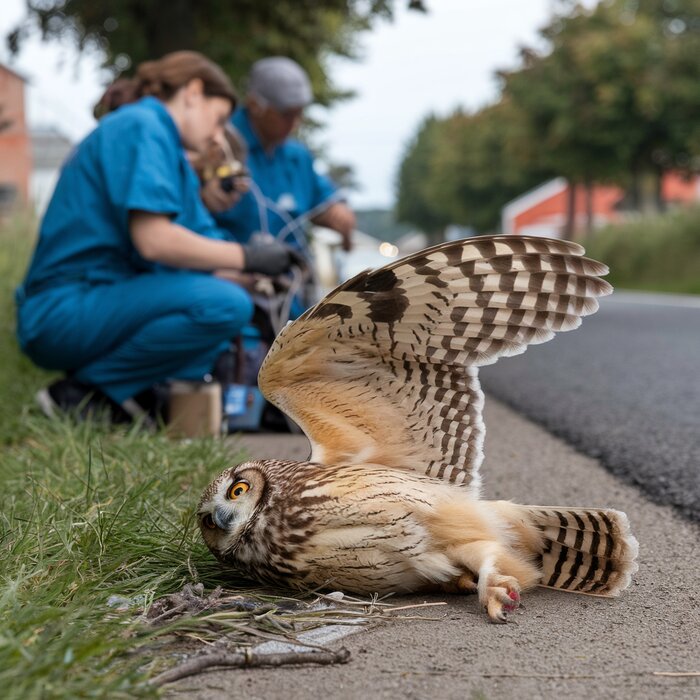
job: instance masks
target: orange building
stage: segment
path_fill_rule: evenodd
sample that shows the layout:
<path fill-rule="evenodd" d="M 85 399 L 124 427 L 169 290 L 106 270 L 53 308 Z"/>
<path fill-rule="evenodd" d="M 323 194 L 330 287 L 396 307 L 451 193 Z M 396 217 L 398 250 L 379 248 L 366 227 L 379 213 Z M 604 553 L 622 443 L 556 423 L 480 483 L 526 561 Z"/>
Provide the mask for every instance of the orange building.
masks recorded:
<path fill-rule="evenodd" d="M 524 194 L 508 203 L 502 210 L 502 231 L 506 234 L 536 235 L 551 237 L 562 237 L 566 223 L 569 194 L 569 184 L 565 178 L 556 178 Z M 625 213 L 621 209 L 625 193 L 623 189 L 615 186 L 595 185 L 592 189 L 590 207 L 593 219 L 593 226 L 597 227 L 616 222 L 624 218 Z M 677 173 L 671 172 L 665 175 L 662 181 L 662 196 L 669 205 L 685 205 L 700 201 L 700 178 L 696 177 L 687 178 Z M 579 186 L 575 191 L 574 213 L 574 231 L 582 231 L 586 228 L 588 216 L 588 206 L 585 189 Z"/>
<path fill-rule="evenodd" d="M 27 204 L 29 200 L 29 185 L 32 166 L 31 141 L 26 121 L 24 93 L 26 80 L 22 76 L 5 66 L 0 66 L 0 212 L 15 204 Z"/>

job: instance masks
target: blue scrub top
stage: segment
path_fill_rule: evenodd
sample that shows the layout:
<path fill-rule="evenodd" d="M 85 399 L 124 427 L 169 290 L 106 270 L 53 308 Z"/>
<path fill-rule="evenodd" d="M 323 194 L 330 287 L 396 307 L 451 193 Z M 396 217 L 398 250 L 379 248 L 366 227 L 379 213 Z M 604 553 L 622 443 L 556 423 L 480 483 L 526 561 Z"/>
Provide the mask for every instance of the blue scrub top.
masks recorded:
<path fill-rule="evenodd" d="M 252 179 L 265 196 L 292 219 L 306 213 L 335 194 L 336 188 L 330 180 L 314 171 L 314 157 L 304 145 L 293 139 L 288 139 L 269 153 L 262 146 L 250 122 L 246 108 L 239 108 L 230 119 L 246 142 L 249 150 L 247 164 Z M 243 243 L 247 242 L 253 233 L 264 230 L 264 224 L 253 192 L 248 192 L 230 210 L 214 215 L 218 224 L 227 231 L 230 239 Z M 273 207 L 260 203 L 266 208 L 269 233 L 277 234 L 285 227 L 286 221 Z"/>
<path fill-rule="evenodd" d="M 104 117 L 95 130 L 80 143 L 66 161 L 40 228 L 38 243 L 22 291 L 27 294 L 78 280 L 99 282 L 123 279 L 158 267 L 140 256 L 132 244 L 128 223 L 129 211 L 136 210 L 168 215 L 175 222 L 203 235 L 219 238 L 223 237 L 199 197 L 199 182 L 186 157 L 177 127 L 162 102 L 153 97 L 145 97 Z"/>

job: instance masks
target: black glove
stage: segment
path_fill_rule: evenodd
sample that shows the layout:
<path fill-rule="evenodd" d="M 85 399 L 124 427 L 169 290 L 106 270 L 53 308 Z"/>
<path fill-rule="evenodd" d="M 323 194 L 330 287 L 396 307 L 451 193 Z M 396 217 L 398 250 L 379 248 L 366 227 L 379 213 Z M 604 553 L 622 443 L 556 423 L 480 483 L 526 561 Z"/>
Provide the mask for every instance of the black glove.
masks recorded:
<path fill-rule="evenodd" d="M 276 276 L 289 270 L 296 261 L 296 256 L 293 250 L 283 243 L 274 240 L 264 244 L 242 245 L 244 256 L 244 271 L 260 273 L 271 276 Z"/>

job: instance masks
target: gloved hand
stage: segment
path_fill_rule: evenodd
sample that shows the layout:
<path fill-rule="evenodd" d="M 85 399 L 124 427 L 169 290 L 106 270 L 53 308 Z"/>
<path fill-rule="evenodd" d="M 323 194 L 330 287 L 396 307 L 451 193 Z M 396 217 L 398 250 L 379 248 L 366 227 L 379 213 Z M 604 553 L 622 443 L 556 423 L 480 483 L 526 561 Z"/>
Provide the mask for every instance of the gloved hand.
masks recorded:
<path fill-rule="evenodd" d="M 244 267 L 244 272 L 256 272 L 271 276 L 276 276 L 289 270 L 292 265 L 298 262 L 296 252 L 288 246 L 275 240 L 272 240 L 264 244 L 257 244 L 242 245 L 245 260 Z"/>

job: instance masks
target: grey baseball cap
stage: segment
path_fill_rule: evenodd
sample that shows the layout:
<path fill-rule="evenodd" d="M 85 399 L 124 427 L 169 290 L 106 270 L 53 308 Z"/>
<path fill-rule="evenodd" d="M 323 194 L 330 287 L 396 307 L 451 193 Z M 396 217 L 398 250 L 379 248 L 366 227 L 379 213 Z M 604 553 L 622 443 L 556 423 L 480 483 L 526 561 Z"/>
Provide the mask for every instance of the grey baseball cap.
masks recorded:
<path fill-rule="evenodd" d="M 262 59 L 253 64 L 249 77 L 248 92 L 263 99 L 271 106 L 279 111 L 283 111 L 305 107 L 313 101 L 313 96 L 309 77 L 302 67 L 294 61 L 286 57 L 277 56 Z"/>

